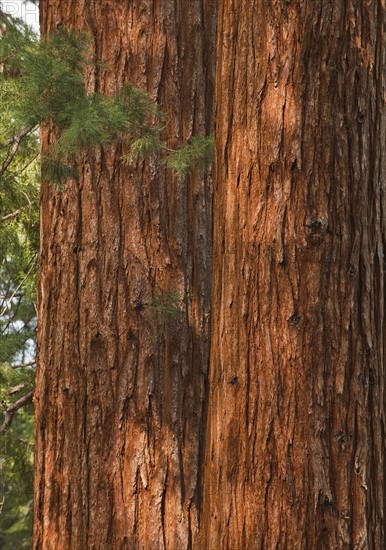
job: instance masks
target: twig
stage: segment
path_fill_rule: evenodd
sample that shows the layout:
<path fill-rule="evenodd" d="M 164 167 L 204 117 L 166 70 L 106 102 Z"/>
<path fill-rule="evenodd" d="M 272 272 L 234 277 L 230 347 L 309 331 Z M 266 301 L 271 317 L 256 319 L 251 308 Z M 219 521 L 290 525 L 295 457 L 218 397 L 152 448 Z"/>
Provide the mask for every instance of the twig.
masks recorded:
<path fill-rule="evenodd" d="M 3 326 L 1 330 L 1 334 L 7 334 L 7 331 L 8 333 L 10 327 L 14 321 L 18 313 L 19 308 L 23 297 L 22 293 L 14 295 L 12 299 L 12 300 L 14 307 L 13 313 L 9 318 L 5 326 Z M 16 300 L 16 304 L 14 304 L 14 300 Z M 25 321 L 24 323 L 24 327 L 26 325 Z M 6 312 L 6 310 L 3 311 Z M 12 311 L 9 312 L 12 313 Z"/>
<path fill-rule="evenodd" d="M 12 366 L 13 369 L 24 368 L 32 366 L 36 364 L 36 361 L 31 361 L 26 363 L 13 365 Z"/>
<path fill-rule="evenodd" d="M 21 211 L 21 209 L 19 209 L 15 211 L 0 218 L 0 223 L 6 222 L 7 221 L 11 219 L 13 219 L 17 217 Z"/>
<path fill-rule="evenodd" d="M 5 418 L 3 423 L 0 429 L 0 434 L 4 434 L 11 426 L 14 414 L 20 409 L 24 407 L 28 404 L 32 402 L 34 394 L 35 388 L 27 394 L 18 400 L 9 407 L 5 412 Z"/>
<path fill-rule="evenodd" d="M 2 310 L 5 303 L 8 297 L 8 294 L 10 290 L 11 286 L 11 279 L 9 276 L 7 283 L 7 287 L 5 290 L 4 296 L 1 296 L 0 310 Z"/>
<path fill-rule="evenodd" d="M 10 396 L 15 395 L 15 394 L 20 392 L 23 388 L 24 390 L 25 384 L 23 383 L 21 383 L 16 386 L 12 388 L 8 391 L 8 393 Z"/>
<path fill-rule="evenodd" d="M 36 204 L 36 201 L 31 201 L 27 194 L 23 191 L 21 191 L 24 196 L 26 197 L 28 204 L 21 207 L 15 211 L 6 215 L 1 218 L 0 219 L 0 223 L 2 223 L 10 220 L 15 218 L 24 210 L 28 207 L 30 212 L 30 218 L 31 216 L 31 211 L 34 204 Z"/>
<path fill-rule="evenodd" d="M 19 148 L 21 142 L 23 138 L 27 136 L 35 127 L 35 124 L 23 130 L 18 134 L 11 138 L 7 144 L 7 145 L 12 146 L 5 160 L 4 161 L 0 170 L 0 177 L 4 174 L 14 158 Z"/>
<path fill-rule="evenodd" d="M 35 160 L 40 156 L 40 152 L 38 152 L 18 171 L 14 174 L 12 175 L 15 177 L 20 176 Z"/>
<path fill-rule="evenodd" d="M 25 281 L 27 280 L 31 273 L 34 267 L 34 264 L 35 258 L 30 262 L 31 266 L 26 275 L 12 294 L 7 300 L 8 303 L 12 302 L 12 301 L 22 287 Z M 0 317 L 2 317 L 6 312 L 8 308 L 9 307 L 6 303 L 3 309 L 0 313 Z"/>
<path fill-rule="evenodd" d="M 34 443 L 30 441 L 27 439 L 21 437 L 15 434 L 14 437 L 16 437 L 17 440 L 30 447 L 34 447 Z"/>

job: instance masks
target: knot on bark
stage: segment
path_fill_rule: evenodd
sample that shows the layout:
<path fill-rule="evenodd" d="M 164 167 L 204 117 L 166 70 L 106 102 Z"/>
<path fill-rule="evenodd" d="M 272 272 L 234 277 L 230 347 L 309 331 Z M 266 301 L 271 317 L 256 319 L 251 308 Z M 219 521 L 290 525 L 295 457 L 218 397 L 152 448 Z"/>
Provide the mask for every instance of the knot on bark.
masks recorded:
<path fill-rule="evenodd" d="M 356 118 L 358 123 L 361 124 L 364 122 L 365 117 L 365 113 L 361 110 L 359 110 L 357 114 L 357 116 Z"/>
<path fill-rule="evenodd" d="M 351 277 L 354 277 L 357 272 L 357 269 L 355 265 L 351 264 L 350 263 L 349 269 L 349 273 Z"/>
<path fill-rule="evenodd" d="M 342 450 L 345 450 L 346 445 L 349 441 L 351 438 L 351 436 L 347 434 L 342 430 L 340 430 L 335 433 L 335 437 Z"/>
<path fill-rule="evenodd" d="M 303 318 L 301 314 L 295 313 L 289 317 L 287 321 L 290 326 L 293 326 L 298 328 L 301 324 L 303 320 Z"/>
<path fill-rule="evenodd" d="M 306 232 L 306 236 L 308 240 L 312 244 L 319 244 L 321 241 L 326 231 L 327 227 L 323 221 L 318 218 L 310 218 L 305 224 Z"/>

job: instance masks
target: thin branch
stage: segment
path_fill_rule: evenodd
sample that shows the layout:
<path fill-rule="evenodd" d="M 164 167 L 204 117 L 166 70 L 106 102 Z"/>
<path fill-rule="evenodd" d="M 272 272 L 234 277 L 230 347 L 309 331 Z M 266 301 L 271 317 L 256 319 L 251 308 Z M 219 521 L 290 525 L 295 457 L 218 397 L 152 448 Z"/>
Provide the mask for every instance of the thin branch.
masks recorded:
<path fill-rule="evenodd" d="M 10 406 L 5 412 L 5 418 L 3 423 L 0 429 L 0 434 L 4 434 L 11 426 L 14 414 L 20 409 L 32 402 L 34 394 L 35 388 Z"/>
<path fill-rule="evenodd" d="M 29 213 L 28 228 L 30 228 L 32 223 L 32 212 L 33 206 L 37 204 L 36 200 L 31 201 L 27 193 L 25 193 L 22 189 L 21 192 L 26 198 L 28 204 L 25 204 L 15 211 L 0 218 L 0 224 L 14 219 L 25 210 L 28 208 L 29 209 Z M 17 183 L 19 183 L 18 180 Z"/>
<path fill-rule="evenodd" d="M 13 437 L 16 437 L 17 440 L 26 445 L 33 448 L 34 447 L 34 443 L 30 441 L 28 441 L 28 439 L 23 438 L 15 434 L 14 433 Z"/>
<path fill-rule="evenodd" d="M 21 383 L 16 386 L 12 388 L 8 391 L 8 393 L 10 396 L 15 395 L 15 394 L 20 392 L 21 390 L 25 388 L 25 383 Z"/>
<path fill-rule="evenodd" d="M 38 152 L 19 170 L 14 174 L 12 175 L 15 177 L 20 176 L 35 160 L 40 156 L 40 152 Z"/>
<path fill-rule="evenodd" d="M 0 218 L 0 223 L 2 223 L 15 218 L 19 215 L 22 210 L 23 209 L 19 209 L 15 211 Z"/>
<path fill-rule="evenodd" d="M 13 300 L 13 315 L 8 319 L 7 328 L 8 330 L 12 323 L 14 323 L 16 318 L 18 315 L 19 310 L 22 300 L 24 296 L 23 293 L 19 293 L 21 294 L 16 295 Z M 24 320 L 24 325 L 25 327 L 26 323 Z M 22 321 L 21 318 L 20 321 Z"/>
<path fill-rule="evenodd" d="M 12 302 L 11 306 L 14 306 L 13 313 L 9 318 L 6 325 L 1 328 L 1 334 L 6 334 L 11 326 L 14 322 L 16 317 L 17 317 L 19 308 L 21 304 L 22 300 L 25 296 L 24 291 L 19 293 L 12 296 Z M 17 329 L 16 333 L 19 334 L 26 329 L 30 329 L 29 325 L 31 321 L 33 321 L 35 317 L 30 315 L 28 319 L 20 319 L 16 321 L 22 321 L 24 324 Z M 15 298 L 17 300 L 16 307 L 14 302 Z M 36 312 L 36 307 L 35 310 Z"/>
<path fill-rule="evenodd" d="M 12 281 L 10 276 L 9 278 L 8 276 L 7 286 L 5 290 L 4 297 L 2 296 L 0 297 L 2 301 L 1 300 L 0 306 L 0 310 L 2 310 L 5 303 L 8 298 L 8 294 L 10 290 Z"/>
<path fill-rule="evenodd" d="M 15 304 L 11 304 L 15 306 L 13 312 L 13 314 L 9 317 L 7 322 L 5 326 L 2 327 L 2 334 L 6 334 L 13 323 L 17 315 L 21 302 L 23 295 L 22 293 L 19 294 L 14 296 L 12 301 L 17 300 L 16 307 Z M 12 313 L 12 311 L 9 312 Z"/>
<path fill-rule="evenodd" d="M 26 137 L 35 127 L 35 125 L 33 125 L 27 128 L 26 128 L 9 140 L 7 145 L 12 146 L 8 153 L 7 157 L 4 161 L 0 170 L 0 177 L 4 174 L 14 158 L 19 148 L 22 139 Z"/>
<path fill-rule="evenodd" d="M 22 287 L 25 281 L 27 280 L 31 273 L 34 267 L 34 264 L 35 258 L 30 262 L 31 266 L 26 275 L 12 294 L 8 299 L 7 302 L 12 302 L 12 301 L 17 295 L 19 291 Z M 0 319 L 5 314 L 8 308 L 9 307 L 6 303 L 3 309 L 0 313 Z"/>
<path fill-rule="evenodd" d="M 21 364 L 11 365 L 13 369 L 25 368 L 28 367 L 32 366 L 36 364 L 36 359 L 35 361 L 31 361 L 26 363 Z"/>

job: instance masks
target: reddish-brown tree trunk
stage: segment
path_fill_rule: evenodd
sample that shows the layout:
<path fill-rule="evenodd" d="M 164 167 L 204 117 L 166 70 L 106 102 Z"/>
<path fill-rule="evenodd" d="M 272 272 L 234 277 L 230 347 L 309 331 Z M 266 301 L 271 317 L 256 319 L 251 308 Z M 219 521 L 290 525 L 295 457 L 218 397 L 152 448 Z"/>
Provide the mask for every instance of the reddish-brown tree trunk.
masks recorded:
<path fill-rule="evenodd" d="M 42 184 L 38 357 L 36 396 L 36 422 L 34 548 L 59 550 L 114 549 L 186 549 L 196 547 L 203 430 L 203 409 L 208 361 L 211 240 L 211 180 L 197 173 L 180 181 L 157 162 L 149 161 L 130 168 L 122 164 L 120 145 L 79 157 L 79 182 L 69 181 L 60 192 L 46 182 Z M 98 59 L 108 61 L 108 71 L 98 69 L 86 79 L 91 91 L 116 92 L 127 80 L 148 91 L 166 113 L 165 137 L 170 147 L 210 131 L 212 119 L 215 1 L 134 0 L 130 2 L 111 1 L 40 0 L 42 33 L 55 29 L 60 24 L 92 33 Z M 177 314 L 158 315 L 151 306 L 152 300 L 164 292 L 179 292 L 182 306 Z M 51 138 L 47 130 L 43 134 L 43 148 Z"/>
<path fill-rule="evenodd" d="M 385 205 L 386 175 L 385 127 L 385 2 L 356 0 L 275 2 L 224 0 L 219 9 L 217 64 L 216 179 L 214 202 L 213 324 L 204 501 L 203 549 L 385 549 Z"/>

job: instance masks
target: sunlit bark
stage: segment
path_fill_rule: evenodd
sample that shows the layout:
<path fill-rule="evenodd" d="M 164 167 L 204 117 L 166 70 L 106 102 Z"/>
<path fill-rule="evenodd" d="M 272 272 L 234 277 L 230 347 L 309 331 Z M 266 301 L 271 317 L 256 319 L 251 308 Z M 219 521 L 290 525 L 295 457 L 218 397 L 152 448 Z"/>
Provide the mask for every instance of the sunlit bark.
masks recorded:
<path fill-rule="evenodd" d="M 220 5 L 218 32 L 216 150 L 216 183 L 214 197 L 213 325 L 204 500 L 203 549 L 376 549 L 385 548 L 385 201 L 386 169 L 385 136 L 385 14 L 383 1 L 276 2 L 225 0 Z"/>

